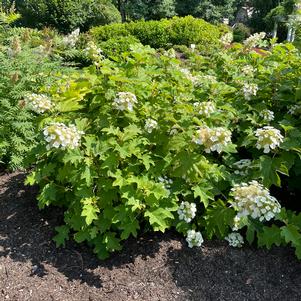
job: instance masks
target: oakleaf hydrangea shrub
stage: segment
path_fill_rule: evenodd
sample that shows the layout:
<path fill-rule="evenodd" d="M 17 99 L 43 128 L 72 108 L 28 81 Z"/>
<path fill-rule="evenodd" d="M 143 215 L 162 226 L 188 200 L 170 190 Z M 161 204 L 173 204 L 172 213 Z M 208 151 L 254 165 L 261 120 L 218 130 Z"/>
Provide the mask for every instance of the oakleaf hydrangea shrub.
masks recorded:
<path fill-rule="evenodd" d="M 285 209 L 277 195 L 273 195 L 271 188 L 289 183 L 290 175 L 297 177 L 300 164 L 301 140 L 300 119 L 289 111 L 300 101 L 300 55 L 292 45 L 272 45 L 271 50 L 263 56 L 253 51 L 247 45 L 255 45 L 255 39 L 213 55 L 209 58 L 200 56 L 196 53 L 185 63 L 164 53 L 160 55 L 153 49 L 139 45 L 133 45 L 130 52 L 124 53 L 122 61 L 112 61 L 104 57 L 98 63 L 78 73 L 78 78 L 62 80 L 46 90 L 49 98 L 56 98 L 56 103 L 39 122 L 39 144 L 32 153 L 35 168 L 26 181 L 30 184 L 38 184 L 41 190 L 38 198 L 39 208 L 59 204 L 64 211 L 64 224 L 56 228 L 57 234 L 54 238 L 58 246 L 64 245 L 70 237 L 79 243 L 87 241 L 99 258 L 107 258 L 110 253 L 121 249 L 122 242 L 130 236 L 137 236 L 141 227 L 162 232 L 173 227 L 185 237 L 189 247 L 201 247 L 204 238 L 210 239 L 216 237 L 227 240 L 231 246 L 240 247 L 245 241 L 269 248 L 273 245 L 292 244 L 296 249 L 296 256 L 301 257 L 300 214 Z"/>

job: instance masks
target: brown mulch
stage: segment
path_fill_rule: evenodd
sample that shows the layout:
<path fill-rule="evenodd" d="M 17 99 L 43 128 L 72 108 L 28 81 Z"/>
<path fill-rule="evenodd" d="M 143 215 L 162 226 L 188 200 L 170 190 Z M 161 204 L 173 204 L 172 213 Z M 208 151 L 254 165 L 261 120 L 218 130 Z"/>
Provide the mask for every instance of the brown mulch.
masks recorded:
<path fill-rule="evenodd" d="M 223 300 L 235 301 L 252 300 L 301 300 L 301 264 L 295 257 L 291 248 L 275 248 L 270 251 L 246 247 L 239 249 L 230 248 L 223 242 L 206 242 L 202 248 L 189 250 L 183 238 L 172 232 L 165 234 L 144 234 L 138 240 L 132 239 L 126 242 L 123 251 L 113 255 L 109 260 L 99 261 L 87 246 L 68 243 L 65 249 L 57 249 L 51 239 L 55 226 L 61 223 L 61 213 L 56 209 L 41 211 L 37 209 L 35 198 L 36 193 L 34 189 L 25 188 L 23 183 L 25 175 L 21 173 L 0 175 L 0 300 L 61 301 L 83 301 L 87 300 L 112 301 L 143 300 L 151 301 L 162 300 Z"/>

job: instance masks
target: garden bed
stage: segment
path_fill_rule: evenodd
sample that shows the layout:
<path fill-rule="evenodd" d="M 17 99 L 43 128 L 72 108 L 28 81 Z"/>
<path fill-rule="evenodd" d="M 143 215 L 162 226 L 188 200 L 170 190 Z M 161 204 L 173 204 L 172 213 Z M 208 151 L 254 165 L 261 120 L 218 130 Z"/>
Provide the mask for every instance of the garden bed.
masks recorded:
<path fill-rule="evenodd" d="M 130 239 L 126 243 L 122 252 L 113 254 L 109 260 L 99 261 L 87 246 L 68 243 L 65 249 L 57 249 L 51 239 L 56 225 L 61 223 L 61 210 L 38 211 L 35 199 L 36 190 L 24 187 L 23 182 L 26 174 L 20 173 L 0 175 L 0 300 L 44 300 L 67 301 L 76 300 L 153 300 L 287 300 L 301 300 L 301 264 L 296 258 L 291 248 L 274 248 L 270 251 L 247 247 L 236 249 L 229 247 L 223 242 L 205 242 L 202 248 L 189 249 L 184 239 L 171 232 L 164 235 L 144 234 L 138 240 Z"/>

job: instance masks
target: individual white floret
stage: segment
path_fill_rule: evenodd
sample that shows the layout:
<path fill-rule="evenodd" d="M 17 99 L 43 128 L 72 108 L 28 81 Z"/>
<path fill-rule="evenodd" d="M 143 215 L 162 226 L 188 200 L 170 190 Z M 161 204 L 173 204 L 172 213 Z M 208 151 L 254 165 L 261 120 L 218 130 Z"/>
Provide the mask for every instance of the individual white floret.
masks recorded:
<path fill-rule="evenodd" d="M 25 102 L 28 107 L 35 112 L 40 114 L 45 112 L 49 110 L 53 107 L 53 104 L 50 98 L 46 95 L 42 94 L 37 94 L 33 93 L 25 96 Z"/>
<path fill-rule="evenodd" d="M 181 204 L 179 207 L 177 213 L 178 211 L 179 218 L 180 220 L 184 220 L 185 222 L 190 223 L 192 220 L 196 215 L 197 210 L 196 205 L 195 203 L 190 203 L 186 201 L 185 202 L 181 202 Z"/>
<path fill-rule="evenodd" d="M 48 126 L 44 128 L 43 132 L 46 142 L 48 142 L 47 149 L 56 148 L 60 148 L 65 149 L 67 148 L 74 149 L 79 146 L 79 144 L 81 137 L 84 133 L 82 131 L 78 131 L 75 125 L 66 126 L 65 124 L 61 123 L 53 123 Z"/>
<path fill-rule="evenodd" d="M 151 133 L 153 130 L 158 128 L 158 122 L 156 120 L 149 118 L 145 121 L 145 130 L 149 133 Z"/>
<path fill-rule="evenodd" d="M 256 181 L 252 181 L 248 183 L 243 183 L 239 185 L 236 185 L 230 190 L 235 200 L 231 203 L 237 212 L 238 210 L 237 217 L 238 218 L 250 216 L 254 219 L 258 219 L 261 221 L 267 220 L 268 221 L 273 218 L 274 218 L 275 214 L 279 213 L 281 209 L 280 205 L 276 198 L 270 195 L 269 190 L 264 187 Z"/>
<path fill-rule="evenodd" d="M 277 147 L 282 143 L 284 138 L 281 134 L 279 130 L 274 128 L 274 127 L 269 126 L 265 126 L 265 127 L 256 130 L 255 135 L 258 139 L 256 145 L 257 149 L 263 149 L 264 153 L 268 153 L 272 150 L 273 150 Z"/>
<path fill-rule="evenodd" d="M 194 103 L 194 107 L 197 109 L 199 114 L 205 116 L 205 117 L 209 117 L 210 115 L 216 111 L 216 108 L 214 103 L 210 101 L 206 102 L 198 102 Z"/>
<path fill-rule="evenodd" d="M 200 247 L 204 241 L 201 233 L 194 230 L 188 230 L 186 240 L 188 242 L 188 246 L 191 248 L 195 246 Z"/>
<path fill-rule="evenodd" d="M 269 122 L 274 120 L 274 112 L 270 110 L 266 109 L 262 110 L 259 114 L 261 118 L 262 117 L 264 121 Z"/>
<path fill-rule="evenodd" d="M 136 103 L 137 103 L 137 99 L 135 95 L 133 93 L 129 92 L 118 92 L 117 96 L 114 100 L 114 105 L 117 110 L 124 111 L 133 111 L 133 108 Z"/>
<path fill-rule="evenodd" d="M 192 139 L 196 144 L 203 145 L 204 147 L 205 152 L 208 153 L 216 151 L 220 154 L 228 144 L 231 143 L 231 132 L 228 130 L 224 128 L 219 127 L 217 128 L 210 128 L 205 126 L 197 130 L 196 136 Z"/>
<path fill-rule="evenodd" d="M 245 83 L 243 87 L 243 93 L 246 100 L 250 100 L 252 96 L 256 96 L 258 91 L 258 86 L 255 84 L 249 83 Z"/>
<path fill-rule="evenodd" d="M 242 247 L 243 243 L 244 245 L 244 240 L 241 234 L 237 233 L 238 232 L 234 232 L 232 233 L 231 233 L 226 237 L 225 238 L 226 241 L 228 241 L 229 245 L 233 247 Z"/>

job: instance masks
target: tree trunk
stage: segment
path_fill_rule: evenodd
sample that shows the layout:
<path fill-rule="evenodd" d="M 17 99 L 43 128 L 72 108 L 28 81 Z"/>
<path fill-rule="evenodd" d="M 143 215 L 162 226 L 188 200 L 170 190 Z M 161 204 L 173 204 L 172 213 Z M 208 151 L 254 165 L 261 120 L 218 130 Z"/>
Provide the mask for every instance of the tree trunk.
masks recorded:
<path fill-rule="evenodd" d="M 276 38 L 277 36 L 278 26 L 278 22 L 275 21 L 274 24 L 274 26 L 272 34 L 272 38 Z"/>

